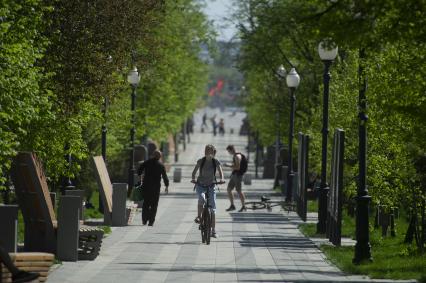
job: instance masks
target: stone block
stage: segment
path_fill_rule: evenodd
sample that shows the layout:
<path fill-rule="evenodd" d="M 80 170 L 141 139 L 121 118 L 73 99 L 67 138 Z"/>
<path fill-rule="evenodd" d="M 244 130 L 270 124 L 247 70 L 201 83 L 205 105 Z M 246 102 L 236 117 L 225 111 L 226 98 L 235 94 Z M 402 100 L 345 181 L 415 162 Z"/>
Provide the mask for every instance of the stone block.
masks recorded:
<path fill-rule="evenodd" d="M 0 205 L 0 231 L 1 229 L 0 238 L 0 243 L 5 250 L 10 253 L 13 252 L 14 254 L 17 250 L 17 241 L 18 219 L 18 205 Z"/>
<path fill-rule="evenodd" d="M 113 184 L 112 207 L 112 226 L 127 226 L 126 213 L 127 188 L 129 186 L 125 183 L 115 183 Z"/>
<path fill-rule="evenodd" d="M 75 190 L 67 190 L 65 191 L 65 195 L 76 196 L 80 197 L 80 205 L 79 209 L 80 213 L 79 217 L 80 220 L 84 220 L 84 214 L 85 204 L 84 206 L 85 191 L 83 190 L 77 190 L 73 189 Z"/>
<path fill-rule="evenodd" d="M 176 182 L 181 182 L 182 174 L 182 168 L 175 168 L 173 175 L 173 181 Z"/>
<path fill-rule="evenodd" d="M 81 203 L 81 198 L 77 196 L 70 195 L 60 196 L 60 203 L 58 211 L 58 219 L 57 242 L 57 258 L 62 261 L 77 261 L 78 259 L 79 226 L 79 216 L 80 212 L 79 210 Z"/>

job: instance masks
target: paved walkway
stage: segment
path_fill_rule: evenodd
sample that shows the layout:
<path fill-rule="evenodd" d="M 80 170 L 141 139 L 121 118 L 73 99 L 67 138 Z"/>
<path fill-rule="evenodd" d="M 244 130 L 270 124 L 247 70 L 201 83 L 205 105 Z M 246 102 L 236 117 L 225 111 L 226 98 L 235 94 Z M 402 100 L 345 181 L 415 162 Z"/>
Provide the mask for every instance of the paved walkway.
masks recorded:
<path fill-rule="evenodd" d="M 196 215 L 196 197 L 193 191 L 193 187 L 189 182 L 191 172 L 197 158 L 202 156 L 205 143 L 214 143 L 218 149 L 218 158 L 223 162 L 230 162 L 230 157 L 226 155 L 225 146 L 230 143 L 235 144 L 238 149 L 243 149 L 248 138 L 236 134 L 213 137 L 211 133 L 197 133 L 191 139 L 186 151 L 180 154 L 179 163 L 173 166 L 183 168 L 183 179 L 181 183 L 171 183 L 170 194 L 161 196 L 157 218 L 154 227 L 141 226 L 140 212 L 135 218 L 132 225 L 113 229 L 113 233 L 104 239 L 100 255 L 93 261 L 65 262 L 50 275 L 48 283 L 85 282 L 228 282 L 368 282 L 368 278 L 357 276 L 346 276 L 334 266 L 327 262 L 324 256 L 314 243 L 302 235 L 294 222 L 295 215 L 277 210 L 270 212 L 262 211 L 238 213 L 229 213 L 225 211 L 229 204 L 224 186 L 218 195 L 217 230 L 219 238 L 213 239 L 209 246 L 202 244 L 198 226 L 192 221 Z M 243 187 L 249 199 L 258 199 L 261 194 L 271 194 L 272 180 L 254 180 L 252 185 Z M 228 112 L 218 113 L 218 117 L 225 117 L 228 128 L 232 126 L 237 134 L 243 113 L 232 116 Z M 199 130 L 200 115 L 196 116 L 196 125 Z M 238 209 L 240 204 L 237 198 L 236 203 Z M 379 282 L 389 282 L 385 280 L 375 280 Z M 173 167 L 170 173 L 172 178 Z"/>

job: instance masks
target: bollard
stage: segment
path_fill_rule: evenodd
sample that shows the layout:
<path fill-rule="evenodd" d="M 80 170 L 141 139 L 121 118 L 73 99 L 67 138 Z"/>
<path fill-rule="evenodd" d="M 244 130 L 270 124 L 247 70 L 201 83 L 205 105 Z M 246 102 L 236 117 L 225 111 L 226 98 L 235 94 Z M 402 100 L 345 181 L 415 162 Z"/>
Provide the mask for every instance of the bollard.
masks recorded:
<path fill-rule="evenodd" d="M 173 176 L 173 181 L 176 182 L 181 182 L 182 172 L 182 168 L 175 168 Z"/>
<path fill-rule="evenodd" d="M 126 210 L 127 190 L 127 183 L 114 183 L 113 185 L 112 204 L 112 226 L 126 226 L 127 224 Z"/>
<path fill-rule="evenodd" d="M 244 185 L 251 185 L 252 183 L 252 175 L 247 173 L 247 174 L 244 175 L 243 178 Z"/>
<path fill-rule="evenodd" d="M 58 218 L 57 241 L 57 258 L 62 261 L 78 261 L 78 248 L 79 226 L 79 216 L 80 212 L 79 209 L 81 205 L 81 198 L 77 196 L 70 195 L 60 196 L 60 203 L 58 211 Z"/>
<path fill-rule="evenodd" d="M 1 231 L 0 236 L 0 243 L 5 250 L 10 253 L 17 253 L 17 241 L 18 219 L 18 205 L 0 205 L 0 227 Z"/>
<path fill-rule="evenodd" d="M 84 203 L 85 191 L 83 190 L 78 190 L 74 189 L 72 190 L 67 190 L 65 191 L 65 195 L 73 196 L 77 196 L 80 197 L 80 205 L 79 210 L 80 212 L 79 217 L 80 220 L 84 220 L 84 213 L 85 207 Z"/>

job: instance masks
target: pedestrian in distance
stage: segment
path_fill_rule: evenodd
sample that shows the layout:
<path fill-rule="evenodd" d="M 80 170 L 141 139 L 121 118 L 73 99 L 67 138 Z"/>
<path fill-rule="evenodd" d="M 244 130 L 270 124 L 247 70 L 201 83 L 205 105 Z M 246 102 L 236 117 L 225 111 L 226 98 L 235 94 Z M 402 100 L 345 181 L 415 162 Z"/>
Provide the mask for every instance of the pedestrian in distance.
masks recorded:
<path fill-rule="evenodd" d="M 215 217 L 216 207 L 216 173 L 218 173 L 220 179 L 219 183 L 224 183 L 223 178 L 223 171 L 220 162 L 215 158 L 216 150 L 214 146 L 210 144 L 205 146 L 204 157 L 199 159 L 196 164 L 192 173 L 192 182 L 196 184 L 195 189 L 198 196 L 198 200 L 197 209 L 198 214 L 194 221 L 199 224 L 201 220 L 201 214 L 203 206 L 205 199 L 205 195 L 208 190 L 209 193 L 209 204 L 213 211 L 212 216 L 212 225 L 211 236 L 217 238 Z M 198 171 L 198 177 L 196 177 Z"/>
<path fill-rule="evenodd" d="M 236 151 L 234 145 L 228 145 L 226 149 L 233 159 L 232 164 L 225 164 L 223 165 L 232 169 L 230 180 L 227 187 L 228 197 L 230 201 L 230 207 L 225 211 L 232 211 L 236 209 L 234 204 L 233 189 L 235 188 L 239 196 L 242 205 L 239 211 L 240 212 L 246 211 L 245 202 L 245 196 L 242 190 L 242 178 L 244 174 L 245 174 L 247 170 L 248 162 L 245 156 L 241 153 Z"/>
<path fill-rule="evenodd" d="M 201 129 L 203 133 L 204 127 L 208 128 L 207 121 L 207 115 L 205 112 L 202 117 L 202 122 Z"/>
<path fill-rule="evenodd" d="M 142 186 L 142 195 L 144 200 L 142 207 L 142 224 L 145 225 L 148 223 L 148 226 L 153 226 L 154 223 L 160 196 L 161 182 L 162 177 L 164 182 L 165 188 L 165 193 L 168 193 L 169 182 L 164 165 L 160 161 L 162 154 L 160 150 L 155 150 L 151 158 L 141 164 L 138 170 L 138 175 L 141 176 Z"/>
<path fill-rule="evenodd" d="M 213 129 L 213 135 L 216 136 L 217 132 L 217 128 L 216 115 L 212 116 L 214 117 L 211 117 L 211 121 Z"/>
<path fill-rule="evenodd" d="M 225 133 L 225 129 L 224 120 L 225 119 L 221 118 L 218 126 L 219 130 L 219 134 L 223 136 Z"/>
<path fill-rule="evenodd" d="M 1 246 L 0 247 L 0 263 L 2 263 L 9 271 L 12 275 L 12 282 L 14 283 L 18 283 L 31 282 L 35 280 L 40 276 L 38 273 L 28 272 L 19 269 L 15 266 L 6 250 Z M 2 280 L 1 267 L 0 270 L 0 283 Z"/>

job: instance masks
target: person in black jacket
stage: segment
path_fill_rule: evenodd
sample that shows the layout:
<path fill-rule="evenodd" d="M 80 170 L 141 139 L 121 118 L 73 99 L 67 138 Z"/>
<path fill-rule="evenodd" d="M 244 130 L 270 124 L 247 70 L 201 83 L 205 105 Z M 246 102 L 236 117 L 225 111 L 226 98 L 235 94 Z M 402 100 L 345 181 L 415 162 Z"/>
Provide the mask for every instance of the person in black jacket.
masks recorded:
<path fill-rule="evenodd" d="M 160 195 L 161 181 L 162 176 L 165 186 L 165 192 L 168 193 L 169 182 L 164 165 L 160 161 L 162 154 L 159 150 L 155 150 L 151 158 L 141 164 L 138 170 L 138 175 L 140 175 L 142 179 L 142 193 L 144 200 L 142 208 L 142 221 L 143 225 L 147 225 L 147 221 L 149 226 L 153 226 L 155 219 L 156 214 Z"/>

